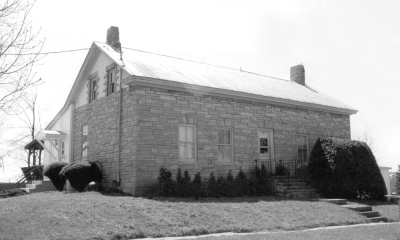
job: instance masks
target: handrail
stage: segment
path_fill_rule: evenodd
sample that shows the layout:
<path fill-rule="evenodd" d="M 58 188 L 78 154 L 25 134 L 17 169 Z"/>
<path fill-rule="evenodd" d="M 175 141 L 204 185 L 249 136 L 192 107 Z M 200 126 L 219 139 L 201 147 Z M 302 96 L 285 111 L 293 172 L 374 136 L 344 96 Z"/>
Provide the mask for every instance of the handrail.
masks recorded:
<path fill-rule="evenodd" d="M 24 176 L 19 180 L 16 183 L 16 187 L 18 188 L 27 181 L 31 180 L 34 177 L 32 176 L 34 175 L 30 174 L 40 167 L 43 167 L 43 165 L 35 165 L 37 166 L 33 166 L 33 168 L 32 168 L 28 171 L 23 171 Z M 28 178 L 25 176 L 29 176 Z"/>
<path fill-rule="evenodd" d="M 275 177 L 280 179 L 286 186 L 290 186 L 291 177 L 299 178 L 305 181 L 308 186 L 309 180 L 307 166 L 303 162 L 299 162 L 297 159 L 285 160 L 280 160 L 278 161 L 274 159 L 255 159 L 256 165 L 258 167 L 258 160 L 261 168 L 262 164 L 266 167 L 268 172 Z"/>

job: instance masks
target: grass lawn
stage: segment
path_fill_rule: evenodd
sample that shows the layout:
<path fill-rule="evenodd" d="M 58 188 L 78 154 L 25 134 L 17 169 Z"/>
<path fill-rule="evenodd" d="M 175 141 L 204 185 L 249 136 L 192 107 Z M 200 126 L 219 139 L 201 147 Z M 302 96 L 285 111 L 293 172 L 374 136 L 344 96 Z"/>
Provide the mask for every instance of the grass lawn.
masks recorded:
<path fill-rule="evenodd" d="M 121 196 L 106 196 L 96 192 L 74 193 L 46 192 L 33 194 L 12 198 L 0 199 L 0 239 L 125 239 L 149 237 L 176 236 L 194 235 L 224 232 L 279 231 L 305 229 L 323 226 L 344 225 L 363 223 L 366 219 L 357 213 L 336 205 L 322 202 L 294 201 L 287 201 L 280 198 L 206 199 L 199 201 L 192 200 L 148 199 Z"/>

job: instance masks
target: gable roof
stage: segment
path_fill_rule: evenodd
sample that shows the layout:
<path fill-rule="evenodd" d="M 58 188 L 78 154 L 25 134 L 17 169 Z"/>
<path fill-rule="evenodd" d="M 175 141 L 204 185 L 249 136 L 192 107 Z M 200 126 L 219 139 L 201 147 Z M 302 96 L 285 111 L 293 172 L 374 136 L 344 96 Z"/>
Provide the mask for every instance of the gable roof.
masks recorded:
<path fill-rule="evenodd" d="M 357 110 L 333 98 L 310 87 L 286 80 L 257 74 L 244 71 L 197 62 L 133 49 L 123 48 L 123 64 L 120 60 L 120 54 L 112 49 L 109 45 L 102 43 L 95 42 L 94 44 L 101 50 L 108 55 L 131 75 L 145 79 L 150 82 L 161 82 L 156 80 L 162 80 L 166 86 L 168 85 L 172 86 L 176 85 L 198 87 L 206 89 L 211 89 L 222 90 L 219 92 L 234 96 L 246 95 L 250 96 L 254 99 L 269 100 L 273 102 L 306 107 L 322 110 L 329 110 L 336 112 L 347 114 L 355 114 Z"/>
<path fill-rule="evenodd" d="M 243 96 L 251 99 L 262 100 L 273 103 L 305 107 L 311 109 L 323 110 L 343 114 L 356 114 L 357 110 L 335 99 L 308 86 L 304 86 L 291 81 L 224 67 L 199 62 L 158 54 L 127 48 L 123 48 L 123 63 L 120 59 L 120 54 L 112 49 L 109 45 L 94 41 L 83 63 L 71 90 L 63 107 L 48 125 L 46 129 L 52 128 L 62 115 L 68 110 L 70 103 L 74 102 L 74 99 L 82 77 L 93 58 L 96 58 L 99 49 L 107 55 L 132 76 L 144 79 L 149 83 L 154 82 L 162 83 L 166 86 L 182 85 L 186 89 L 203 89 L 208 92 L 221 93 L 235 97 Z M 221 90 L 220 92 L 214 90 Z"/>

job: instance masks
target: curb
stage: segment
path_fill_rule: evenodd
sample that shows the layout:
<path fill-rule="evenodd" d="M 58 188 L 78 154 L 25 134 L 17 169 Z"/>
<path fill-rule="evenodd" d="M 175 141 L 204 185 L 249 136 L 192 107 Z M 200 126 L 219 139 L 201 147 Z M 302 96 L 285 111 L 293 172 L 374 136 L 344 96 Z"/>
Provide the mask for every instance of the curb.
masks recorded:
<path fill-rule="evenodd" d="M 398 224 L 400 228 L 400 222 L 391 222 L 389 223 L 373 223 L 359 224 L 349 225 L 335 226 L 321 227 L 301 230 L 289 231 L 276 231 L 270 232 L 266 231 L 262 232 L 238 233 L 231 232 L 202 235 L 194 236 L 173 237 L 155 238 L 142 238 L 142 240 L 181 240 L 198 239 L 208 237 L 234 236 L 244 236 L 248 235 L 265 234 L 277 234 L 288 233 L 305 232 L 323 230 L 330 230 L 335 229 L 350 228 L 362 226 L 367 226 L 388 225 L 394 225 Z"/>

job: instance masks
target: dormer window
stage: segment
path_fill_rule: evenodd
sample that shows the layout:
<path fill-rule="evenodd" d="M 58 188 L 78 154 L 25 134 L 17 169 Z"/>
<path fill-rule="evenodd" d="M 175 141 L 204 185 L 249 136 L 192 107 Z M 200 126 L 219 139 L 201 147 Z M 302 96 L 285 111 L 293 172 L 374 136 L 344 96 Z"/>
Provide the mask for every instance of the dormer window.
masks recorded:
<path fill-rule="evenodd" d="M 115 92 L 115 86 L 116 88 L 115 80 L 116 76 L 115 75 L 115 67 L 113 68 L 109 70 L 108 69 L 107 84 L 107 96 L 108 96 Z"/>

